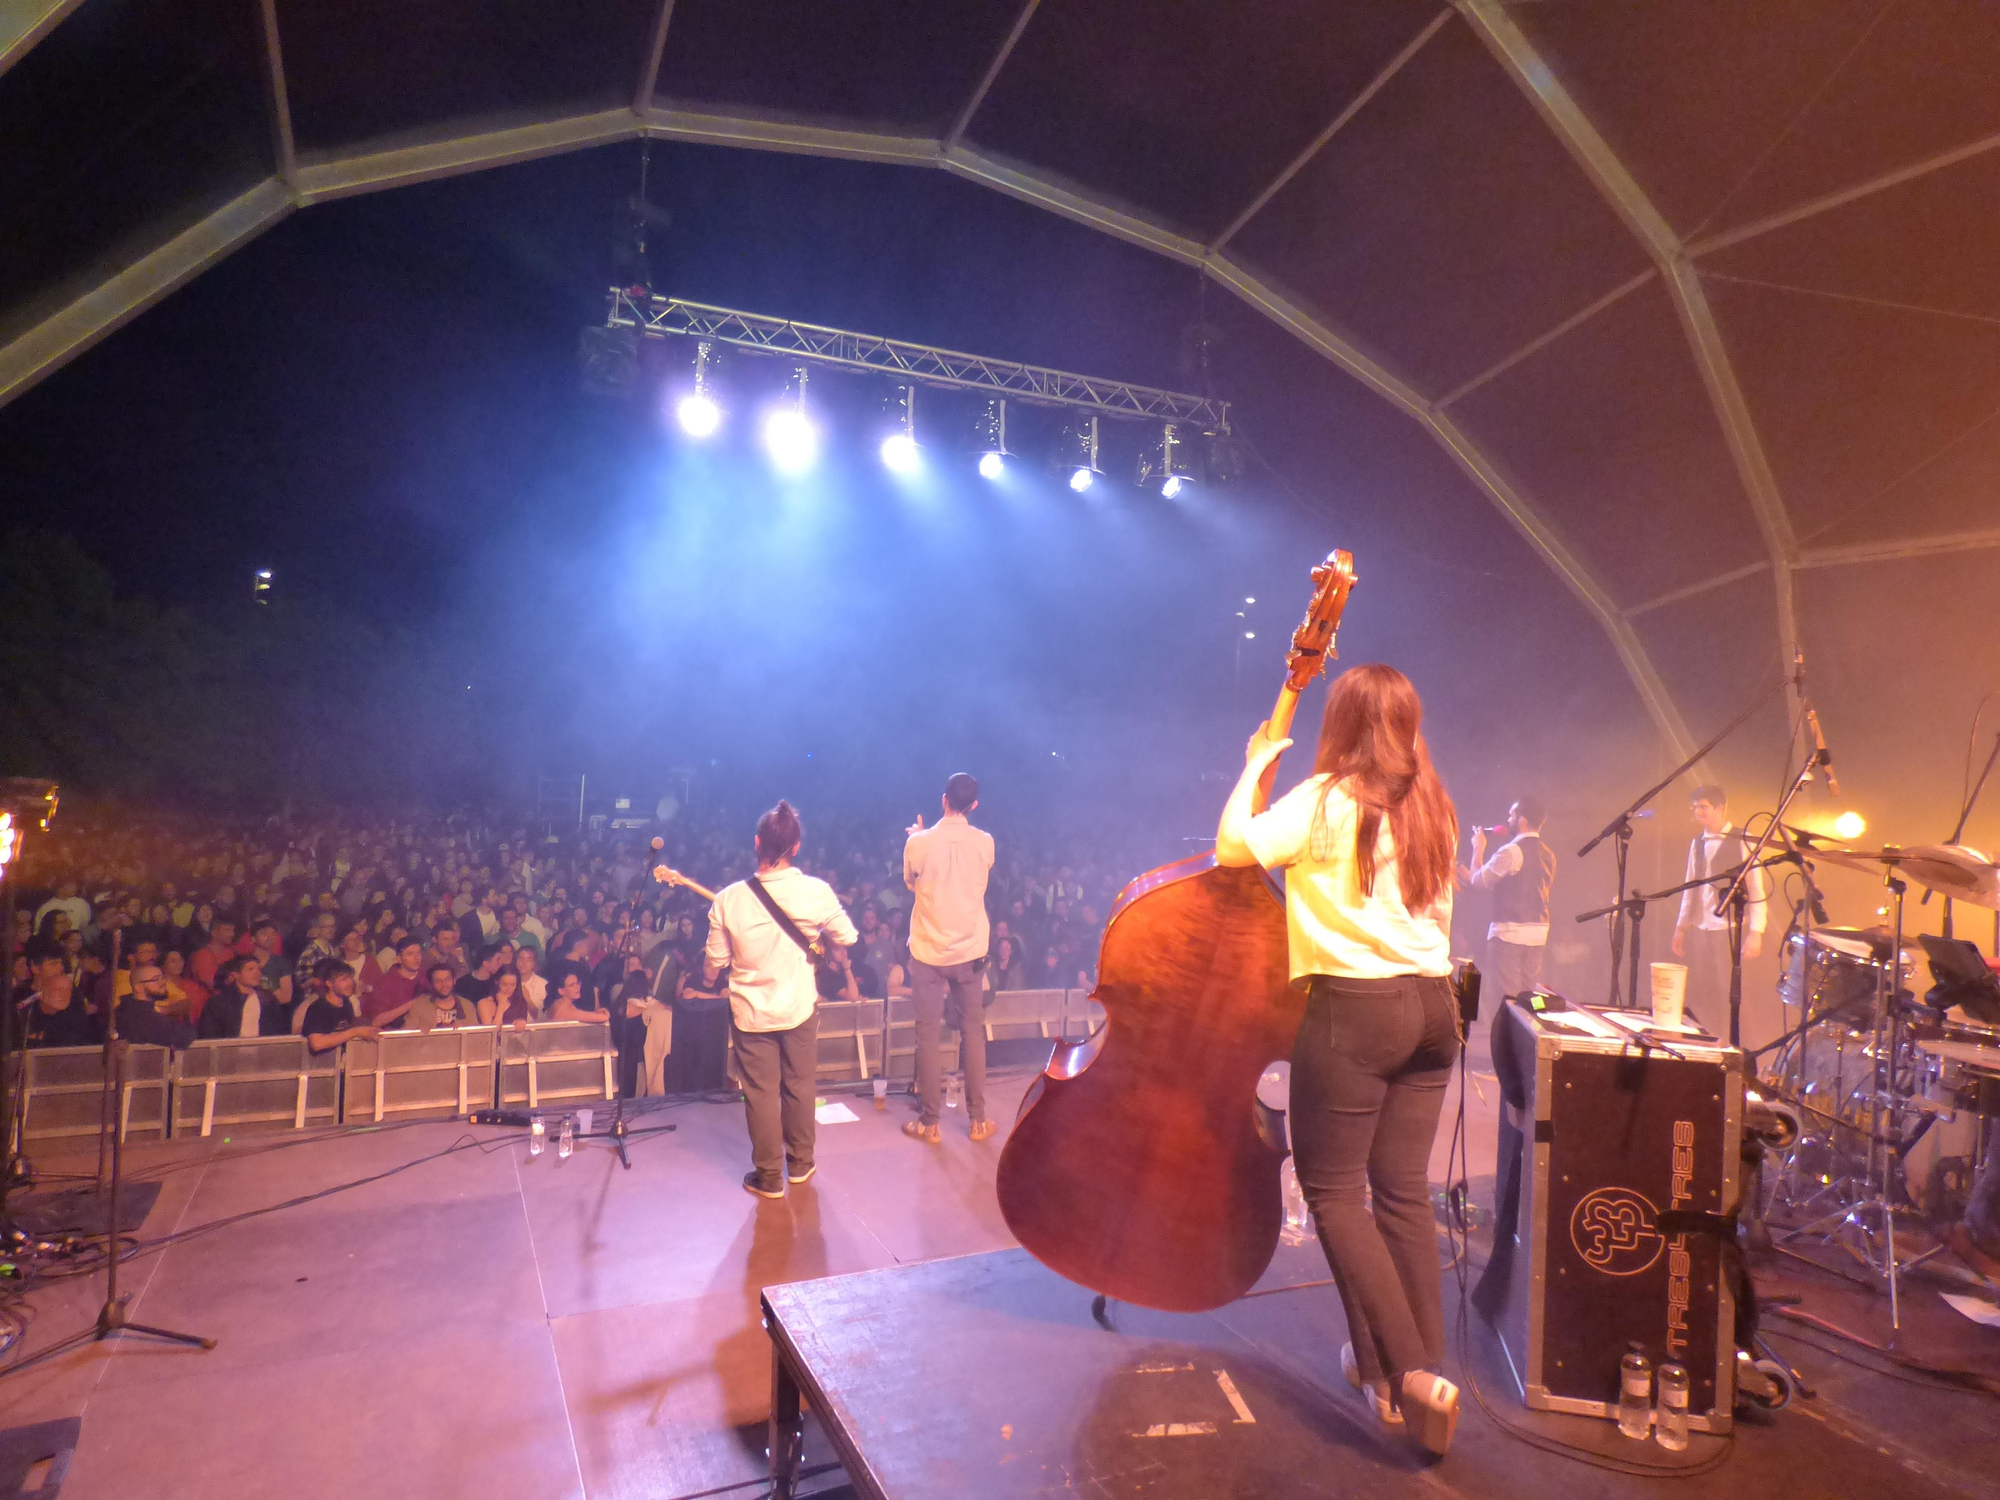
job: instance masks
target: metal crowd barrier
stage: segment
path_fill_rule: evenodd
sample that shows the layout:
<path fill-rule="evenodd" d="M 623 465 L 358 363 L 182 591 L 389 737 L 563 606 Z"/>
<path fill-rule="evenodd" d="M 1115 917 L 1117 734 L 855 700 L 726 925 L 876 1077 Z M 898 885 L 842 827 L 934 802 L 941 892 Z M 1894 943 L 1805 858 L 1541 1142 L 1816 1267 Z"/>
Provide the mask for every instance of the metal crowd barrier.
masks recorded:
<path fill-rule="evenodd" d="M 54 1141 L 96 1136 L 100 1130 L 105 1078 L 102 1047 L 33 1048 L 17 1055 L 9 1075 L 14 1087 L 20 1090 L 19 1130 L 21 1142 Z M 125 1043 L 124 1085 L 118 1106 L 121 1141 L 136 1134 L 164 1138 L 167 1133 L 170 1066 L 170 1050 L 161 1046 Z"/>
<path fill-rule="evenodd" d="M 525 1029 L 509 1026 L 499 1029 L 498 1104 L 502 1107 L 525 1106 L 532 1109 L 553 1102 L 609 1100 L 615 1096 L 615 1058 L 608 1024 L 565 1021 L 530 1023 Z"/>
<path fill-rule="evenodd" d="M 988 1041 L 1014 1039 L 1025 1036 L 1045 1038 L 1060 1035 L 1064 1021 L 1067 991 L 1053 989 L 1034 990 L 1000 990 L 984 1010 L 984 1030 Z"/>
<path fill-rule="evenodd" d="M 493 1106 L 498 1046 L 496 1027 L 476 1026 L 422 1031 L 388 1031 L 374 1039 L 354 1038 L 341 1047 L 344 1082 L 342 1117 L 343 1123 L 379 1122 L 391 1118 L 441 1118 Z"/>
<path fill-rule="evenodd" d="M 338 1058 L 334 1049 L 314 1056 L 303 1037 L 256 1037 L 198 1041 L 176 1054 L 169 1134 L 175 1136 L 197 1125 L 201 1136 L 209 1136 L 217 1126 L 235 1129 L 263 1124 L 303 1130 L 309 1124 L 338 1124 L 340 1113 Z"/>

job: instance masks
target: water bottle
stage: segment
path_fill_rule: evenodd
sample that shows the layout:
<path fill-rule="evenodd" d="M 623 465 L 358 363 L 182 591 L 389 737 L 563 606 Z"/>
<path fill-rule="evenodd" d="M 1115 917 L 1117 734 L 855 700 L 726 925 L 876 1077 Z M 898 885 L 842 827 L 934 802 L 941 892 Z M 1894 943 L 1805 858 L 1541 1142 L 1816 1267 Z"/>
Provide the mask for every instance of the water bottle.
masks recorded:
<path fill-rule="evenodd" d="M 1688 1448 L 1689 1374 L 1681 1364 L 1669 1362 L 1661 1365 L 1657 1373 L 1657 1402 L 1655 1413 L 1654 1435 L 1661 1448 L 1677 1452 Z"/>
<path fill-rule="evenodd" d="M 575 1147 L 575 1132 L 573 1118 L 566 1115 L 563 1119 L 560 1130 L 558 1142 L 558 1155 L 560 1159 L 566 1159 L 573 1155 Z"/>
<path fill-rule="evenodd" d="M 946 1080 L 944 1104 L 946 1108 L 956 1110 L 962 1106 L 963 1098 L 963 1086 L 959 1075 L 953 1074 Z"/>
<path fill-rule="evenodd" d="M 1312 1237 L 1310 1211 L 1297 1180 L 1293 1159 L 1288 1156 L 1281 1166 L 1281 1186 L 1284 1210 L 1284 1220 L 1280 1238 L 1283 1243 L 1293 1245 L 1304 1243 Z"/>
<path fill-rule="evenodd" d="M 1618 1409 L 1618 1425 L 1622 1435 L 1642 1441 L 1648 1437 L 1652 1410 L 1652 1365 L 1642 1346 L 1635 1341 L 1621 1360 L 1621 1379 Z"/>
<path fill-rule="evenodd" d="M 538 1115 L 531 1120 L 529 1149 L 532 1157 L 543 1154 L 546 1144 L 546 1126 Z"/>

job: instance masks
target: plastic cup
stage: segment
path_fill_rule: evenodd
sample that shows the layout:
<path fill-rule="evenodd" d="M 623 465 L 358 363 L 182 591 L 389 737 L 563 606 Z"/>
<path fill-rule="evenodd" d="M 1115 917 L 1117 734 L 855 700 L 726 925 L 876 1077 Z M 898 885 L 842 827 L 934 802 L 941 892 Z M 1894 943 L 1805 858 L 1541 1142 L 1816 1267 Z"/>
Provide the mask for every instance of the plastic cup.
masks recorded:
<path fill-rule="evenodd" d="M 1688 970 L 1685 965 L 1671 963 L 1655 962 L 1650 965 L 1651 975 L 1652 1013 L 1655 1022 L 1664 1027 L 1678 1028 L 1683 1021 Z"/>
<path fill-rule="evenodd" d="M 576 1110 L 576 1130 L 578 1135 L 589 1135 L 593 1121 L 594 1113 L 592 1108 L 585 1107 Z"/>
<path fill-rule="evenodd" d="M 886 1109 L 887 1078 L 878 1076 L 872 1080 L 872 1088 L 874 1101 L 876 1109 Z"/>

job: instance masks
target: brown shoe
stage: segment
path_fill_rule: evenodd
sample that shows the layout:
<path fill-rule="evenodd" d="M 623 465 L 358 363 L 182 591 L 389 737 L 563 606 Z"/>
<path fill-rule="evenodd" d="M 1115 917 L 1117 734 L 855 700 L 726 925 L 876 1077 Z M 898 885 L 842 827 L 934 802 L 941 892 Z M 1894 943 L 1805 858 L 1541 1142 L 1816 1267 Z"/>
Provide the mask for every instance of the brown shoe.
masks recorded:
<path fill-rule="evenodd" d="M 903 1124 L 903 1133 L 912 1138 L 934 1145 L 941 1144 L 942 1136 L 941 1127 L 936 1124 L 926 1125 L 916 1119 Z"/>
<path fill-rule="evenodd" d="M 994 1135 L 997 1129 L 996 1123 L 989 1119 L 972 1122 L 970 1129 L 970 1137 L 972 1141 L 977 1142 L 985 1140 Z"/>

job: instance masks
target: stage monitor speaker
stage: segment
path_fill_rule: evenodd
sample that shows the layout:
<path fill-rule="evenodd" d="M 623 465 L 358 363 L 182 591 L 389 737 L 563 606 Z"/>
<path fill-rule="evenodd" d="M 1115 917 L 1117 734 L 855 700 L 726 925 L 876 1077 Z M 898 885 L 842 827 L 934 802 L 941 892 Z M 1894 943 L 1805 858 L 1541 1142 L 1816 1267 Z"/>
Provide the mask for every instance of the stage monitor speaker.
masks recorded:
<path fill-rule="evenodd" d="M 1728 1046 L 1676 1036 L 1673 1055 L 1589 1028 L 1616 1029 L 1589 1011 L 1535 1015 L 1511 1001 L 1496 1014 L 1490 1038 L 1503 1100 L 1495 1186 L 1495 1248 L 1473 1298 L 1499 1334 L 1522 1399 L 1535 1409 L 1615 1418 L 1622 1355 L 1636 1342 L 1655 1364 L 1678 1361 L 1690 1371 L 1690 1426 L 1714 1433 L 1730 1429 L 1733 1405 L 1735 1300 L 1722 1257 L 1739 1193 L 1744 1056 Z"/>

